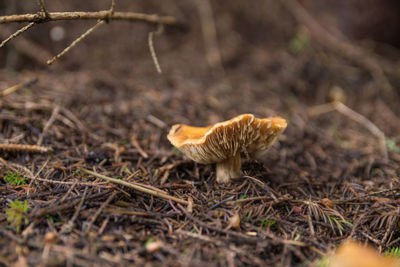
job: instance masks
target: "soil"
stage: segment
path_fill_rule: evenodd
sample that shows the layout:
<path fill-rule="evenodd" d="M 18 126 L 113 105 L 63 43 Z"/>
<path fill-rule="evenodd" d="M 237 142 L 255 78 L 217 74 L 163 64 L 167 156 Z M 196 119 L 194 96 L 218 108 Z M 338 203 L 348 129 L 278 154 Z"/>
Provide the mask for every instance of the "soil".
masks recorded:
<path fill-rule="evenodd" d="M 157 30 L 157 26 L 139 22 L 112 21 L 100 27 L 50 67 L 43 64 L 47 59 L 18 46 L 24 39 L 36 45 L 43 55 L 56 55 L 95 23 L 91 21 L 50 22 L 36 25 L 0 49 L 0 90 L 31 81 L 13 93 L 0 96 L 0 143 L 39 145 L 53 149 L 45 154 L 27 149 L 0 150 L 0 265 L 123 266 L 127 265 L 166 266 L 304 266 L 323 258 L 347 238 L 370 244 L 384 252 L 400 246 L 400 166 L 399 144 L 400 140 L 400 76 L 398 72 L 399 50 L 379 42 L 343 39 L 378 58 L 373 64 L 382 64 L 389 88 L 368 68 L 335 50 L 300 25 L 282 1 L 211 1 L 219 47 L 210 47 L 221 54 L 222 62 L 206 60 L 211 51 L 205 40 L 213 35 L 203 35 L 201 11 L 201 1 L 117 1 L 116 11 L 130 11 L 175 16 L 184 26 L 164 28 L 163 33 L 154 35 L 154 46 L 163 74 L 158 74 L 149 51 L 148 33 Z M 178 122 L 203 127 L 244 113 L 251 113 L 259 117 L 280 116 L 287 119 L 288 126 L 275 145 L 261 158 L 243 160 L 243 176 L 226 185 L 216 184 L 215 166 L 198 164 L 189 160 L 169 143 L 166 137 L 170 127 Z M 110 1 L 58 1 L 47 2 L 49 11 L 95 11 L 109 8 Z M 321 105 L 337 100 L 372 123 L 386 136 L 386 148 L 364 120 L 354 120 L 354 116 L 333 110 L 321 111 Z M 170 199 L 159 197 L 88 174 L 85 169 L 167 194 L 191 204 L 186 205 Z M 20 1 L 9 6 L 0 4 L 0 15 L 32 13 L 38 10 L 35 1 Z M 340 18 L 326 11 L 317 13 L 311 1 L 306 1 L 312 15 L 324 24 Z M 21 24 L 2 24 L 0 34 L 18 30 Z M 49 33 L 57 27 L 66 35 L 59 41 L 52 40 Z M 12 184 L 10 176 L 23 178 L 20 185 Z M 10 214 L 22 218 L 18 224 Z"/>

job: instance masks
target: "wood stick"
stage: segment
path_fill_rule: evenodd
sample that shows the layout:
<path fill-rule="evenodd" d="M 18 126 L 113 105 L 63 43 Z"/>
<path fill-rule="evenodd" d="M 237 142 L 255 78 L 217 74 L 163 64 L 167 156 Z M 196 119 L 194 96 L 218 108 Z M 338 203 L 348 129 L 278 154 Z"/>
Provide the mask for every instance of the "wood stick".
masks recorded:
<path fill-rule="evenodd" d="M 68 20 L 100 20 L 98 19 L 120 20 L 139 21 L 156 24 L 177 25 L 177 21 L 174 17 L 170 16 L 161 16 L 153 14 L 147 14 L 131 12 L 115 12 L 110 15 L 110 10 L 101 10 L 103 11 L 91 12 L 51 12 L 46 15 L 43 11 L 35 14 L 24 14 L 18 15 L 0 16 L 0 24 L 18 22 L 30 22 L 41 23 L 49 21 Z"/>
<path fill-rule="evenodd" d="M 0 152 L 1 150 L 8 151 L 22 152 L 35 153 L 48 153 L 53 151 L 51 147 L 41 146 L 36 145 L 16 144 L 0 144 Z"/>
<path fill-rule="evenodd" d="M 32 22 L 27 25 L 23 27 L 11 35 L 3 41 L 1 42 L 0 47 L 0 48 L 2 47 L 8 42 L 18 36 L 32 27 L 35 23 L 36 22 Z"/>
<path fill-rule="evenodd" d="M 310 108 L 308 113 L 312 116 L 314 116 L 329 112 L 335 110 L 342 114 L 359 123 L 363 125 L 374 135 L 378 138 L 380 150 L 386 162 L 388 159 L 388 155 L 386 143 L 386 138 L 384 133 L 372 122 L 368 119 L 362 115 L 351 109 L 339 101 L 335 101 L 330 103 L 320 105 Z"/>
<path fill-rule="evenodd" d="M 99 20 L 96 24 L 89 29 L 78 38 L 76 39 L 67 47 L 61 52 L 55 56 L 51 59 L 47 61 L 47 64 L 50 65 L 54 63 L 55 61 L 63 56 L 67 53 L 73 48 L 80 42 L 96 29 L 105 23 L 105 20 Z"/>
<path fill-rule="evenodd" d="M 173 196 L 153 190 L 134 184 L 118 179 L 112 178 L 92 171 L 82 168 L 79 169 L 85 173 L 86 173 L 105 180 L 114 183 L 126 186 L 134 189 L 144 193 L 152 195 L 157 197 L 175 201 L 175 202 L 187 205 L 189 205 L 189 202 Z"/>
<path fill-rule="evenodd" d="M 16 85 L 10 87 L 1 91 L 0 92 L 0 96 L 3 97 L 4 97 L 13 93 L 21 89 L 22 88 L 29 86 L 37 82 L 39 80 L 36 78 L 32 79 L 27 81 L 28 82 L 23 82 Z"/>

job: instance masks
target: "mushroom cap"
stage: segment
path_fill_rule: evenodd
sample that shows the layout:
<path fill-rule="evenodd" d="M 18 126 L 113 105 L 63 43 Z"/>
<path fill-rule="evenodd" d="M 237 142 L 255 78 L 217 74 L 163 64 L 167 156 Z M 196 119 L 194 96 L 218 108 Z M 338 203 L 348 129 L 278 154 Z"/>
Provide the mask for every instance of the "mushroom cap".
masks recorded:
<path fill-rule="evenodd" d="M 267 150 L 274 142 L 279 134 L 286 128 L 287 124 L 285 119 L 278 117 L 272 117 L 261 119 L 256 118 L 251 114 L 243 114 L 229 120 L 205 127 L 194 127 L 182 124 L 177 124 L 172 127 L 167 137 L 169 141 L 191 159 L 197 162 L 206 164 L 220 162 L 232 157 L 244 150 L 251 156 L 258 156 Z"/>

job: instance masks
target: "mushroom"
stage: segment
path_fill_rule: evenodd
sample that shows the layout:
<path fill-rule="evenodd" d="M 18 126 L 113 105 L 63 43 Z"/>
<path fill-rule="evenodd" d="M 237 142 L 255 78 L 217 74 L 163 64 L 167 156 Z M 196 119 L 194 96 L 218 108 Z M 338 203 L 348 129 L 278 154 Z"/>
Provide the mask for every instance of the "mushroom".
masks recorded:
<path fill-rule="evenodd" d="M 246 152 L 249 156 L 254 157 L 262 155 L 274 142 L 279 134 L 286 128 L 287 124 L 285 119 L 278 117 L 272 117 L 261 119 L 256 118 L 251 114 L 243 114 L 226 121 L 217 123 L 213 125 L 205 127 L 194 127 L 182 124 L 173 125 L 167 137 L 172 144 L 191 159 L 199 163 L 206 164 L 216 163 L 216 174 L 218 183 L 229 183 L 231 178 L 236 178 L 241 176 L 241 152 Z"/>

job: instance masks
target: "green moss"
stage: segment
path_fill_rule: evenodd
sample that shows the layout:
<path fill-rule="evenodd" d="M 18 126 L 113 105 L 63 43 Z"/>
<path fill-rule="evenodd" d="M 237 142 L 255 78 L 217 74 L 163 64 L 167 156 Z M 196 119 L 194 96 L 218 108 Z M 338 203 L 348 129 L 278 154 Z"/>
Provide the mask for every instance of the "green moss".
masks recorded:
<path fill-rule="evenodd" d="M 22 226 L 28 224 L 29 222 L 28 217 L 27 219 L 28 208 L 29 210 L 27 199 L 23 202 L 22 202 L 18 200 L 13 201 L 9 200 L 9 206 L 10 207 L 5 210 L 7 218 L 7 220 L 11 225 L 17 232 L 20 232 Z"/>

